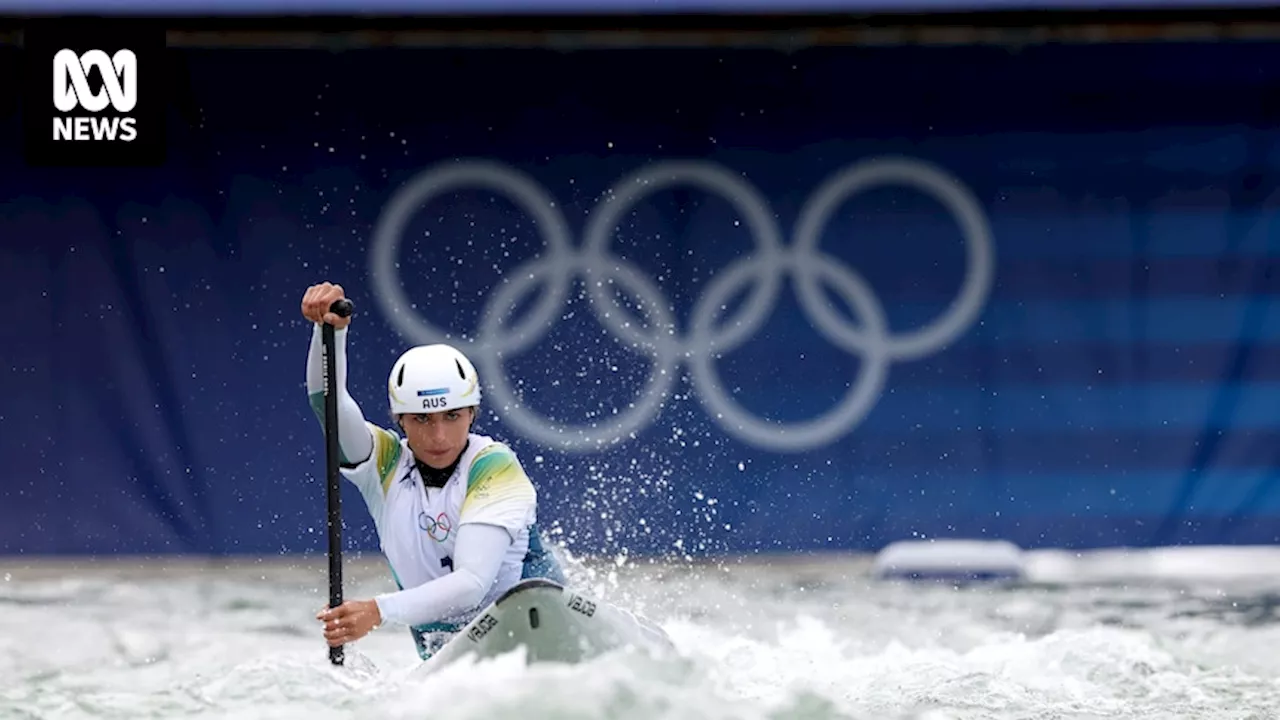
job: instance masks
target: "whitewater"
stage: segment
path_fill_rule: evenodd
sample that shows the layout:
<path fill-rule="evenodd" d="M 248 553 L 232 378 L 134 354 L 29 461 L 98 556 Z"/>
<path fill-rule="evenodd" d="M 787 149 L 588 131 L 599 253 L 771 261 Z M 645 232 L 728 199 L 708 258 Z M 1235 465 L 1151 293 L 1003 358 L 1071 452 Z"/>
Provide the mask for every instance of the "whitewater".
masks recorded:
<path fill-rule="evenodd" d="M 961 586 L 877 581 L 868 555 L 762 556 L 708 560 L 577 559 L 572 566 L 575 585 L 661 623 L 681 650 L 670 658 L 616 652 L 579 666 L 526 666 L 517 654 L 482 663 L 466 662 L 424 678 L 406 630 L 385 626 L 347 649 L 347 665 L 332 667 L 313 614 L 328 598 L 324 557 L 180 559 L 0 559 L 0 719 L 285 718 L 412 718 L 452 720 L 475 718 L 834 718 L 883 719 L 1216 718 L 1251 720 L 1280 717 L 1280 548 L 1276 548 L 1189 548 L 1140 551 L 1030 552 L 1026 582 Z M 364 597 L 393 588 L 384 562 L 375 553 L 346 562 L 346 598 Z"/>

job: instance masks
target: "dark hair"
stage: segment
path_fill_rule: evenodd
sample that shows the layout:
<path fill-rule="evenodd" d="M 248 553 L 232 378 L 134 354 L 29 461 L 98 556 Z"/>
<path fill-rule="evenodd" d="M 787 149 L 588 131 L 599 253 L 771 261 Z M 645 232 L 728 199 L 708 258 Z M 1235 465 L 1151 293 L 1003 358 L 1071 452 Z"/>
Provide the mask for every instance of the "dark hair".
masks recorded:
<path fill-rule="evenodd" d="M 403 431 L 403 427 L 401 423 L 401 416 L 405 414 L 430 414 L 428 413 L 396 413 L 389 410 L 389 415 L 391 422 Z M 474 405 L 463 408 L 457 408 L 458 410 L 465 409 L 470 409 L 473 411 L 472 430 L 480 415 L 480 406 Z"/>

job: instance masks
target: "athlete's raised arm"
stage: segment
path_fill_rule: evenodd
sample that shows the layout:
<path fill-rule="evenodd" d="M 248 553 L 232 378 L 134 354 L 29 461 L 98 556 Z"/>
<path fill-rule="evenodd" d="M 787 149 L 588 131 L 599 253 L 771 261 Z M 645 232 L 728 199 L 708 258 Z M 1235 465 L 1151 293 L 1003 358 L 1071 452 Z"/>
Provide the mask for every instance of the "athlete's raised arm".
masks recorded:
<path fill-rule="evenodd" d="M 344 291 L 340 285 L 326 282 L 310 286 L 304 295 L 301 306 L 303 316 L 314 323 L 306 365 L 306 385 L 311 406 L 323 426 L 324 420 L 324 391 L 322 329 L 324 322 L 333 325 L 335 330 L 334 344 L 338 394 L 338 434 L 341 462 L 345 465 L 358 464 L 369 458 L 373 449 L 372 431 L 366 422 L 361 410 L 346 388 L 347 367 L 346 346 L 350 317 L 342 318 L 328 311 L 332 303 L 344 297 Z"/>

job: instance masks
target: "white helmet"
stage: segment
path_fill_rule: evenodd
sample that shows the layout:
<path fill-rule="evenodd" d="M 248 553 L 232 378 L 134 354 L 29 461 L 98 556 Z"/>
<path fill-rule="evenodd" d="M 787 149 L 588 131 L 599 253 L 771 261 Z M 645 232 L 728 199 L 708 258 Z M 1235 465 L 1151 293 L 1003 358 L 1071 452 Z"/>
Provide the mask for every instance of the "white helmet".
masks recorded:
<path fill-rule="evenodd" d="M 479 405 L 481 396 L 476 369 L 464 354 L 446 343 L 414 347 L 403 353 L 393 366 L 388 380 L 388 391 L 391 412 L 395 415 L 437 412 Z"/>

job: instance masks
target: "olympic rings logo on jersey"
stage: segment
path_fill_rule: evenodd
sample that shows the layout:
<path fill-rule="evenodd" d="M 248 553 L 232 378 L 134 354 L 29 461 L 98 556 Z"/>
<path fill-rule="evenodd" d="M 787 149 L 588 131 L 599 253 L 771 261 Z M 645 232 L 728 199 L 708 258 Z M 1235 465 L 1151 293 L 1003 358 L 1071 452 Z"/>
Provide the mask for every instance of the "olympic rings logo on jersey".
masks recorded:
<path fill-rule="evenodd" d="M 460 342 L 480 368 L 506 424 L 530 439 L 566 451 L 591 451 L 622 441 L 651 422 L 670 393 L 679 363 L 686 361 L 697 395 L 712 419 L 739 439 L 774 451 L 799 451 L 825 445 L 853 429 L 878 400 L 892 361 L 917 359 L 938 351 L 966 331 L 981 311 L 994 279 L 994 247 L 988 220 L 979 202 L 964 184 L 935 165 L 909 158 L 878 158 L 846 166 L 822 182 L 801 208 L 791 244 L 786 247 L 768 200 L 740 175 L 710 161 L 657 161 L 617 181 L 589 214 L 582 250 L 573 248 L 570 231 L 555 199 L 525 173 L 495 161 L 476 159 L 448 162 L 425 170 L 399 189 L 382 211 L 370 253 L 370 273 L 375 294 L 390 323 L 407 338 L 418 343 L 459 342 L 415 313 L 399 282 L 396 257 L 403 232 L 415 212 L 436 195 L 462 187 L 479 187 L 501 193 L 533 217 L 547 252 L 510 271 L 490 295 L 474 338 Z M 966 271 L 957 298 L 928 325 L 898 335 L 891 332 L 881 303 L 861 275 L 817 247 L 828 221 L 840 204 L 871 188 L 892 183 L 913 188 L 938 199 L 958 224 L 966 245 Z M 647 388 L 608 422 L 560 426 L 517 401 L 500 359 L 526 349 L 543 338 L 563 308 L 575 277 L 584 276 L 594 315 L 614 336 L 648 355 L 653 364 Z M 755 240 L 755 253 L 738 258 L 712 278 L 693 307 L 687 334 L 681 335 L 659 287 L 628 260 L 611 254 L 609 246 L 623 216 L 644 196 L 678 184 L 693 185 L 726 199 L 742 217 Z M 853 384 L 836 406 L 815 418 L 791 423 L 766 422 L 734 401 L 718 374 L 713 358 L 740 346 L 762 326 L 778 298 L 786 274 L 793 278 L 802 308 L 817 331 L 836 346 L 862 358 Z M 638 298 L 648 312 L 646 328 L 633 325 L 614 297 L 618 287 Z M 845 321 L 823 296 L 823 281 L 837 291 L 860 318 L 861 327 Z M 506 325 L 513 308 L 535 285 L 544 289 L 520 323 Z M 737 315 L 715 326 L 724 306 L 744 285 L 751 288 Z"/>
<path fill-rule="evenodd" d="M 446 513 L 442 512 L 434 519 L 429 516 L 425 511 L 420 511 L 418 518 L 418 526 L 424 531 L 434 540 L 441 543 L 448 539 L 451 528 L 451 522 Z"/>

